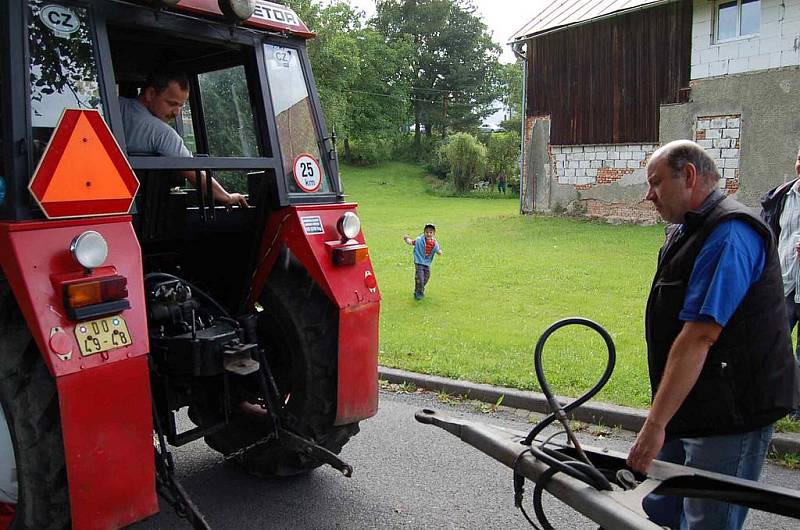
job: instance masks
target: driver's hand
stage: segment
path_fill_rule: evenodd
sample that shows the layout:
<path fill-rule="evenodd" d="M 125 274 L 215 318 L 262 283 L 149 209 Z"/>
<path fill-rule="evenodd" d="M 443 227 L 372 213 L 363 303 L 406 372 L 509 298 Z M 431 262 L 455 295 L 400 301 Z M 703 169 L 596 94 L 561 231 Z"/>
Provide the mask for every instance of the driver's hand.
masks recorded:
<path fill-rule="evenodd" d="M 238 206 L 243 208 L 250 207 L 245 196 L 239 193 L 229 193 L 222 203 L 227 207 L 231 208 L 234 206 Z"/>

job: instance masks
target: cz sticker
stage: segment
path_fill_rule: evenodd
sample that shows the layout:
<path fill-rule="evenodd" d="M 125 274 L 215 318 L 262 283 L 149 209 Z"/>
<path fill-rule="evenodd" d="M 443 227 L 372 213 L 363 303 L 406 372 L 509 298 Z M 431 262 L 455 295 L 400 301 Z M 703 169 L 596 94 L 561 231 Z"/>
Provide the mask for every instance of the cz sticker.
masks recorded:
<path fill-rule="evenodd" d="M 322 183 L 322 172 L 318 161 L 311 155 L 307 153 L 302 153 L 295 158 L 293 164 L 293 172 L 294 178 L 298 186 L 305 192 L 314 192 L 318 190 Z"/>
<path fill-rule="evenodd" d="M 44 7 L 39 13 L 39 17 L 43 24 L 51 30 L 56 37 L 65 38 L 69 38 L 70 35 L 78 30 L 80 26 L 80 21 L 74 12 L 67 8 L 56 4 L 51 4 Z"/>

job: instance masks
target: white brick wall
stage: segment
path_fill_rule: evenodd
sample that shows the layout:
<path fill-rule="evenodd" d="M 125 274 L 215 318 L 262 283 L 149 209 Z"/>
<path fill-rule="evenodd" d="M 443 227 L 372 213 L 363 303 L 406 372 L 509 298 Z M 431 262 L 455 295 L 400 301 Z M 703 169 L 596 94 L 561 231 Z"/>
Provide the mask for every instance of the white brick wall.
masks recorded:
<path fill-rule="evenodd" d="M 720 187 L 729 190 L 737 190 L 739 181 L 741 121 L 740 115 L 725 115 L 723 116 L 698 116 L 695 121 L 694 134 L 695 141 L 704 148 L 709 155 L 714 159 L 721 176 Z"/>
<path fill-rule="evenodd" d="M 692 33 L 691 78 L 696 79 L 789 66 L 800 65 L 800 0 L 761 0 L 761 17 L 759 34 L 719 43 L 714 43 L 714 16 L 717 2 L 706 0 L 694 0 Z"/>
<path fill-rule="evenodd" d="M 626 170 L 622 173 L 627 173 L 643 167 L 648 157 L 658 148 L 658 144 L 636 144 L 626 145 L 612 144 L 614 145 L 551 146 L 551 161 L 559 184 L 569 184 L 586 186 L 596 184 L 598 174 L 610 170 Z"/>

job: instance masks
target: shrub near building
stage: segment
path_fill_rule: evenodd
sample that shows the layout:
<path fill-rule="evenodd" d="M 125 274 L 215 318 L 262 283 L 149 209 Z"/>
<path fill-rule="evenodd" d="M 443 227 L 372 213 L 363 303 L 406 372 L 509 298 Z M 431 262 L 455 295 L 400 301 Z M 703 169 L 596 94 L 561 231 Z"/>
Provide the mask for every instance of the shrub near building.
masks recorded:
<path fill-rule="evenodd" d="M 449 168 L 448 178 L 456 191 L 462 193 L 470 190 L 475 182 L 483 177 L 486 166 L 486 148 L 473 136 L 466 133 L 457 133 L 450 136 L 448 143 L 442 147 L 440 152 L 443 159 L 447 161 Z"/>
<path fill-rule="evenodd" d="M 515 131 L 508 131 L 510 132 L 494 133 L 486 137 L 487 154 L 487 174 L 493 186 L 496 185 L 498 178 L 501 174 L 505 175 L 508 187 L 516 194 L 519 188 L 519 168 L 520 146 L 520 134 Z"/>

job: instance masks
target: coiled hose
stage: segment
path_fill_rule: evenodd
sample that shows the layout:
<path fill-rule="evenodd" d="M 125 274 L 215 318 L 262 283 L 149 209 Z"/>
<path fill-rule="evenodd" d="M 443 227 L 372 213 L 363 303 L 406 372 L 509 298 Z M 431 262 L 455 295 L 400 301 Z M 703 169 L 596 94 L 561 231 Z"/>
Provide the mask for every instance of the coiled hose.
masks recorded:
<path fill-rule="evenodd" d="M 550 406 L 552 412 L 533 428 L 522 443 L 529 447 L 519 455 L 514 463 L 514 482 L 515 504 L 534 528 L 539 528 L 524 510 L 523 501 L 525 477 L 517 472 L 517 466 L 522 456 L 529 452 L 538 460 L 550 467 L 536 482 L 533 495 L 533 504 L 536 517 L 544 530 L 554 530 L 544 513 L 542 506 L 542 494 L 545 486 L 552 476 L 560 471 L 599 490 L 612 490 L 611 483 L 592 463 L 585 454 L 569 425 L 568 413 L 585 403 L 599 392 L 609 380 L 613 371 L 616 359 L 616 351 L 612 338 L 604 328 L 594 321 L 579 317 L 573 317 L 560 320 L 551 325 L 543 332 L 536 345 L 534 357 L 535 372 L 539 384 Z M 559 329 L 571 325 L 580 325 L 595 330 L 605 341 L 608 352 L 606 369 L 598 382 L 588 391 L 570 404 L 563 406 L 554 395 L 546 379 L 542 365 L 542 356 L 545 344 L 552 334 Z M 564 430 L 555 434 L 566 433 L 580 460 L 568 456 L 547 446 L 552 436 L 542 443 L 533 445 L 537 435 L 556 420 L 562 424 Z"/>

